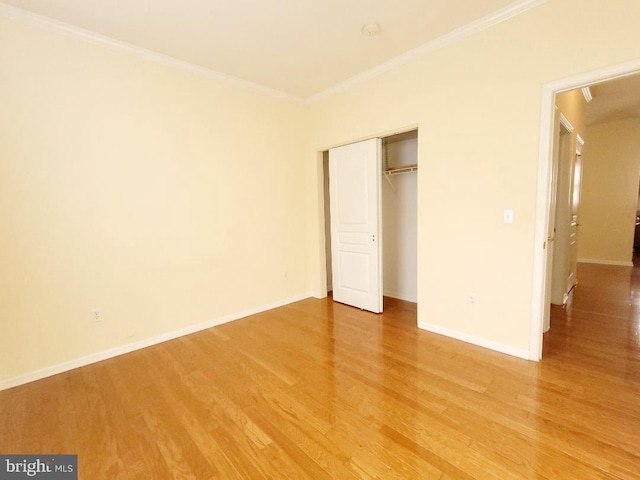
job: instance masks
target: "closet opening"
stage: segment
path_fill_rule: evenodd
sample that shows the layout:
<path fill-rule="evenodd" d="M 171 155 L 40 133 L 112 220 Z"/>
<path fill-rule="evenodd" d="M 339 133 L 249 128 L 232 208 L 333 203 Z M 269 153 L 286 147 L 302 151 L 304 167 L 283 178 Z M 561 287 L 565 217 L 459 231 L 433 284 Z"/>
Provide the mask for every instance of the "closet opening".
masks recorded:
<path fill-rule="evenodd" d="M 418 130 L 406 132 L 381 138 L 380 216 L 382 251 L 382 295 L 386 297 L 417 303 L 417 173 L 418 165 L 417 148 Z M 325 222 L 324 227 L 326 263 L 327 292 L 331 295 L 333 288 L 330 187 L 329 168 L 329 152 L 323 153 L 324 193 L 324 202 Z"/>
<path fill-rule="evenodd" d="M 408 132 L 384 138 L 382 144 L 382 163 L 383 177 L 381 193 L 382 197 L 383 273 L 383 295 L 389 297 L 416 303 L 417 299 L 417 150 L 417 131 Z"/>

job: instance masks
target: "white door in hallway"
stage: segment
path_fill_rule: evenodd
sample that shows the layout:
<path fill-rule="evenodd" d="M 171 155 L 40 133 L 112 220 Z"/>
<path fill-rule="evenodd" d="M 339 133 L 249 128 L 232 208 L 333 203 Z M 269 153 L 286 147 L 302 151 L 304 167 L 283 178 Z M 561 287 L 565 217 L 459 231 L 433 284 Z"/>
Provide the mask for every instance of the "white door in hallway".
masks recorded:
<path fill-rule="evenodd" d="M 382 312 L 383 306 L 382 292 L 381 231 L 381 139 L 376 138 L 331 149 L 329 151 L 330 200 L 333 284 L 333 300 L 376 313 Z"/>
<path fill-rule="evenodd" d="M 572 148 L 572 137 L 573 127 L 561 113 L 560 129 L 557 146 L 558 152 L 558 176 L 555 229 L 555 240 L 552 277 L 551 304 L 563 305 L 567 302 L 575 274 L 571 274 L 571 254 L 575 255 L 574 269 L 577 262 L 577 212 L 579 195 L 574 199 L 574 186 L 579 189 L 579 181 L 575 182 L 575 174 L 576 156 Z M 576 211 L 573 215 L 574 202 Z"/>
<path fill-rule="evenodd" d="M 568 292 L 578 283 L 577 274 L 578 255 L 579 211 L 581 192 L 582 166 L 582 149 L 584 142 L 579 136 L 577 142 L 576 153 L 571 174 L 571 206 L 570 211 L 571 215 L 569 229 L 569 269 L 567 283 Z"/>

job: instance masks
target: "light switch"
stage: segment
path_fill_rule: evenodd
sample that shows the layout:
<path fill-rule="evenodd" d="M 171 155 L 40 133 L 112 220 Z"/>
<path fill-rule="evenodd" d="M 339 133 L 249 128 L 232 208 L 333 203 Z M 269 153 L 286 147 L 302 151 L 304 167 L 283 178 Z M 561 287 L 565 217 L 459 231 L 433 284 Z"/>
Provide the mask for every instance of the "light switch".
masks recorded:
<path fill-rule="evenodd" d="M 503 222 L 506 224 L 512 224 L 513 222 L 513 210 L 509 209 L 505 209 L 503 215 Z"/>

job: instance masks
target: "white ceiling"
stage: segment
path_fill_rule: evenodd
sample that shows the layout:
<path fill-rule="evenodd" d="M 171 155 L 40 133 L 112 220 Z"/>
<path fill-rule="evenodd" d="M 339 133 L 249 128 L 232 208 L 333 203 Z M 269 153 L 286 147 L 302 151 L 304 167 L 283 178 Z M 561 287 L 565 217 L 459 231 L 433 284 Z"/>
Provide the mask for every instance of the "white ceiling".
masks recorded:
<path fill-rule="evenodd" d="M 90 31 L 104 36 L 247 81 L 299 98 L 305 99 L 325 91 L 450 33 L 494 14 L 540 4 L 540 0 L 366 0 L 57 0 L 2 0 L 6 4 Z M 362 26 L 370 22 L 378 22 L 382 32 L 376 36 L 366 36 L 361 33 Z"/>
<path fill-rule="evenodd" d="M 590 86 L 593 99 L 585 108 L 585 121 L 586 125 L 630 118 L 640 118 L 640 75 L 632 75 L 611 80 Z"/>

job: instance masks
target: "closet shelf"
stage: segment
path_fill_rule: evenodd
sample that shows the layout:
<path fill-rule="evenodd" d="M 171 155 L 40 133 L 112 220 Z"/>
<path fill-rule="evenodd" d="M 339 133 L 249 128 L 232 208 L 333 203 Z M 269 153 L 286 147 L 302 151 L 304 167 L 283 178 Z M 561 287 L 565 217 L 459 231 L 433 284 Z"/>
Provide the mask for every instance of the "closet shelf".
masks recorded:
<path fill-rule="evenodd" d="M 407 173 L 415 172 L 418 168 L 417 164 L 412 164 L 414 165 L 408 165 L 400 167 L 386 169 L 383 173 L 387 176 L 396 175 Z"/>

